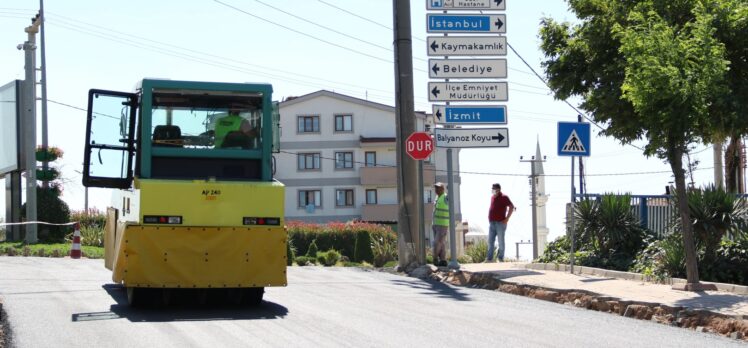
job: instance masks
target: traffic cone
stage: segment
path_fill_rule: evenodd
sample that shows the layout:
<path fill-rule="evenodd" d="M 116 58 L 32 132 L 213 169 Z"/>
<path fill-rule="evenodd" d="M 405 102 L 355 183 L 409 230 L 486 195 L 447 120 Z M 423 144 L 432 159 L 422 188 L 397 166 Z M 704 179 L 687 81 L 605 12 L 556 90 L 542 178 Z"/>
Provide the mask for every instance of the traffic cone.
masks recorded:
<path fill-rule="evenodd" d="M 77 222 L 74 226 L 74 232 L 70 254 L 71 259 L 77 259 L 81 258 L 80 233 L 80 226 Z"/>

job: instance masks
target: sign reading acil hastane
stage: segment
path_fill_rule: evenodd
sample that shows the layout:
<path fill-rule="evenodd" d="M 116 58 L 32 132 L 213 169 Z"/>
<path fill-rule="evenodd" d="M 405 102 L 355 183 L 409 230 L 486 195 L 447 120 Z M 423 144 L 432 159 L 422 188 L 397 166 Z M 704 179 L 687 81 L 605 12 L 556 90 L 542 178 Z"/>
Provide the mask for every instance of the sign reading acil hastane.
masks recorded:
<path fill-rule="evenodd" d="M 472 14 L 427 14 L 427 33 L 506 33 L 506 16 L 502 14 L 484 15 Z"/>
<path fill-rule="evenodd" d="M 427 10 L 450 10 L 448 11 L 457 10 L 506 10 L 506 4 L 505 0 L 427 0 Z"/>
<path fill-rule="evenodd" d="M 508 82 L 428 82 L 429 101 L 447 101 L 445 102 L 460 101 L 492 102 L 499 101 L 508 101 Z"/>
<path fill-rule="evenodd" d="M 429 59 L 429 78 L 507 78 L 507 63 L 506 59 Z"/>
<path fill-rule="evenodd" d="M 429 36 L 427 39 L 427 56 L 507 56 L 507 44 L 505 36 Z"/>
<path fill-rule="evenodd" d="M 507 128 L 436 128 L 435 133 L 436 147 L 445 148 L 469 148 L 492 147 L 509 147 L 509 136 Z"/>

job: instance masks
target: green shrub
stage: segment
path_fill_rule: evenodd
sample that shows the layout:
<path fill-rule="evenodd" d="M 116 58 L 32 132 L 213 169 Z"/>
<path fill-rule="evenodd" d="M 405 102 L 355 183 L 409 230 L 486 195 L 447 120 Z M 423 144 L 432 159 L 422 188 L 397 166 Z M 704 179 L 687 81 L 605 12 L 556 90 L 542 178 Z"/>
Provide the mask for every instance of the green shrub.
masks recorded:
<path fill-rule="evenodd" d="M 105 213 L 101 211 L 96 208 L 89 208 L 88 212 L 83 210 L 75 211 L 70 212 L 70 221 L 75 221 L 80 222 L 81 228 L 86 227 L 97 227 L 103 229 L 105 226 L 106 221 L 106 217 Z"/>
<path fill-rule="evenodd" d="M 356 235 L 354 255 L 354 260 L 358 262 L 364 262 L 373 263 L 372 239 L 370 233 L 362 230 L 363 231 L 359 231 Z"/>
<path fill-rule="evenodd" d="M 327 250 L 334 249 L 350 259 L 354 259 L 356 234 L 360 230 L 368 231 L 373 239 L 377 238 L 381 236 L 390 240 L 396 240 L 396 235 L 389 226 L 368 223 L 356 222 L 349 222 L 345 223 L 337 222 L 333 222 L 325 224 L 317 224 L 294 221 L 287 221 L 289 235 L 295 246 L 297 255 L 306 255 L 310 244 L 314 239 L 319 250 Z"/>
<path fill-rule="evenodd" d="M 471 262 L 475 262 L 476 263 L 485 261 L 487 258 L 488 244 L 486 240 L 480 239 L 475 243 L 468 246 L 465 250 L 465 254 L 471 258 Z"/>
<path fill-rule="evenodd" d="M 683 247 L 682 236 L 678 233 L 672 233 L 662 239 L 652 239 L 649 244 L 637 257 L 630 270 L 641 273 L 651 274 L 661 279 L 668 277 L 685 277 L 685 252 Z"/>
<path fill-rule="evenodd" d="M 634 215 L 631 204 L 631 196 L 627 194 L 619 195 L 609 193 L 603 195 L 597 200 L 583 200 L 577 203 L 574 210 L 575 216 L 575 234 L 578 247 L 575 249 L 594 251 L 600 258 L 609 258 L 616 254 L 620 257 L 628 257 L 632 259 L 642 248 L 646 233 L 641 227 L 639 219 Z"/>
<path fill-rule="evenodd" d="M 316 258 L 318 252 L 318 248 L 316 242 L 316 240 L 313 240 L 309 247 L 307 251 L 306 256 L 310 258 Z"/>
<path fill-rule="evenodd" d="M 373 255 L 373 265 L 376 267 L 383 267 L 386 263 L 397 260 L 397 241 L 394 235 L 382 235 L 372 238 L 372 242 L 371 247 Z"/>
<path fill-rule="evenodd" d="M 537 260 L 537 262 L 544 263 L 551 263 L 568 264 L 569 262 L 570 241 L 568 237 L 564 235 L 549 243 L 547 243 L 546 247 L 543 253 Z"/>
<path fill-rule="evenodd" d="M 295 262 L 300 266 L 315 265 L 317 261 L 316 258 L 312 258 L 307 256 L 299 256 L 295 258 Z"/>
<path fill-rule="evenodd" d="M 743 240 L 735 242 L 731 241 L 723 241 L 717 250 L 712 263 L 700 262 L 699 267 L 700 276 L 705 280 L 710 281 L 744 285 L 748 285 L 748 243 Z"/>
<path fill-rule="evenodd" d="M 49 188 L 37 187 L 37 220 L 40 221 L 58 224 L 69 223 L 70 211 L 68 205 L 59 197 L 61 193 L 59 186 L 52 184 Z M 70 226 L 56 226 L 40 225 L 38 228 L 38 237 L 39 241 L 47 243 L 59 243 L 64 241 L 66 234 L 70 232 Z M 22 207 L 21 215 L 25 221 L 26 218 L 25 202 Z"/>
<path fill-rule="evenodd" d="M 290 236 L 287 240 L 287 266 L 292 266 L 295 259 L 296 251 L 294 245 L 293 247 L 293 242 Z"/>
<path fill-rule="evenodd" d="M 328 251 L 320 253 L 318 253 L 317 260 L 319 263 L 325 266 L 334 266 L 339 261 L 341 257 L 340 253 L 334 250 L 328 250 Z"/>
<path fill-rule="evenodd" d="M 80 226 L 81 244 L 83 246 L 88 246 L 103 247 L 104 243 L 104 231 L 103 227 L 94 226 Z M 70 233 L 66 239 L 68 241 L 72 242 L 73 233 Z"/>
<path fill-rule="evenodd" d="M 473 263 L 475 262 L 470 255 L 465 254 L 457 258 L 458 263 L 462 264 Z"/>
<path fill-rule="evenodd" d="M 393 268 L 397 266 L 398 264 L 399 263 L 395 260 L 387 262 L 382 266 L 385 268 Z"/>

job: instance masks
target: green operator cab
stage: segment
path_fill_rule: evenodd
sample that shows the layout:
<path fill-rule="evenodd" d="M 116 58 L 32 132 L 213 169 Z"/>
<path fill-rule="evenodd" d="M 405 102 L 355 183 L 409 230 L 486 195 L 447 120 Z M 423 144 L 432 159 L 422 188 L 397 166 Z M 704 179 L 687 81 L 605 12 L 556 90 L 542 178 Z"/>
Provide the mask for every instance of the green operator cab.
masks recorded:
<path fill-rule="evenodd" d="M 84 187 L 114 188 L 111 206 L 108 210 L 105 238 L 105 266 L 113 272 L 113 281 L 126 287 L 129 301 L 132 305 L 157 297 L 167 302 L 173 289 L 219 289 L 228 292 L 224 297 L 251 304 L 260 304 L 265 286 L 286 286 L 286 232 L 284 226 L 284 186 L 273 178 L 273 149 L 277 147 L 278 106 L 272 102 L 272 86 L 265 84 L 222 83 L 144 79 L 133 93 L 93 90 L 89 91 L 88 114 L 83 179 Z M 161 296 L 153 296 L 154 289 L 163 292 Z"/>

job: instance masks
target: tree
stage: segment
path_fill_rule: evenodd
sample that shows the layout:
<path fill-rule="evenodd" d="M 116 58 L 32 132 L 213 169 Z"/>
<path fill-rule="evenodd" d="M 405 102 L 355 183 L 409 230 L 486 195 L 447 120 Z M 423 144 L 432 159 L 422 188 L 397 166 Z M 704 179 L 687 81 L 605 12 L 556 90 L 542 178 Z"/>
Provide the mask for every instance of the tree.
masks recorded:
<path fill-rule="evenodd" d="M 748 13 L 748 3 L 744 0 L 570 0 L 570 7 L 581 21 L 578 25 L 559 23 L 547 18 L 541 22 L 541 47 L 547 59 L 543 64 L 556 98 L 563 99 L 573 96 L 583 96 L 582 108 L 591 113 L 594 120 L 605 125 L 604 134 L 615 138 L 625 144 L 641 139 L 648 140 L 643 154 L 667 160 L 673 172 L 679 204 L 679 214 L 683 222 L 691 221 L 687 204 L 683 157 L 692 143 L 707 142 L 730 131 L 745 131 L 746 124 L 736 115 L 744 110 L 748 100 L 734 101 L 735 93 L 742 93 L 730 67 L 732 54 L 720 39 L 735 36 L 721 31 L 741 26 L 745 20 L 734 13 Z M 691 224 L 685 222 L 682 231 L 687 263 L 688 287 L 695 288 L 698 283 L 698 268 Z M 747 47 L 732 43 L 729 49 L 741 51 Z"/>

